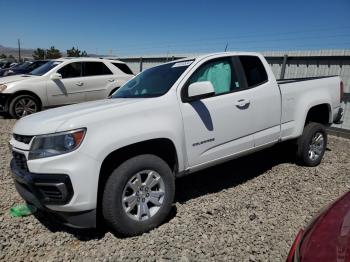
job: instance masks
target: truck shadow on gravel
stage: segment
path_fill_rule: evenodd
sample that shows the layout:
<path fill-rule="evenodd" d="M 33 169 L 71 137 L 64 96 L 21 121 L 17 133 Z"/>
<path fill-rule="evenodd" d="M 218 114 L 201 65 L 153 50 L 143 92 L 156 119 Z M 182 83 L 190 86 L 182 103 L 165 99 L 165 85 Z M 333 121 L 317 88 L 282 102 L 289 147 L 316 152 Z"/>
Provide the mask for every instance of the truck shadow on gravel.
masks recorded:
<path fill-rule="evenodd" d="M 261 175 L 273 167 L 282 163 L 296 163 L 295 148 L 292 144 L 286 143 L 282 143 L 269 148 L 244 157 L 238 158 L 233 160 L 189 175 L 176 180 L 176 191 L 175 202 L 184 203 L 189 200 L 197 198 L 207 194 L 219 192 L 225 189 L 234 187 Z"/>
<path fill-rule="evenodd" d="M 77 239 L 81 241 L 85 241 L 96 240 L 102 239 L 108 231 L 108 229 L 104 227 L 102 227 L 94 229 L 83 229 L 73 228 L 66 226 L 62 224 L 57 220 L 53 217 L 39 210 L 34 214 L 34 215 L 37 220 L 51 232 L 55 233 L 56 232 L 65 232 L 72 235 Z"/>
<path fill-rule="evenodd" d="M 280 144 L 271 148 L 243 157 L 189 175 L 176 180 L 176 189 L 175 202 L 184 203 L 189 200 L 237 186 L 249 180 L 259 176 L 276 165 L 283 163 L 296 163 L 293 145 L 287 144 Z M 58 223 L 55 219 L 44 214 L 39 211 L 34 215 L 46 228 L 52 232 L 66 232 L 72 235 L 76 238 L 82 241 L 98 240 L 103 238 L 109 230 L 104 226 L 97 229 L 77 229 L 68 227 Z M 175 204 L 170 214 L 164 224 L 175 218 L 177 212 Z M 114 235 L 119 238 L 123 238 L 122 236 Z M 99 225 L 104 225 L 100 221 Z"/>

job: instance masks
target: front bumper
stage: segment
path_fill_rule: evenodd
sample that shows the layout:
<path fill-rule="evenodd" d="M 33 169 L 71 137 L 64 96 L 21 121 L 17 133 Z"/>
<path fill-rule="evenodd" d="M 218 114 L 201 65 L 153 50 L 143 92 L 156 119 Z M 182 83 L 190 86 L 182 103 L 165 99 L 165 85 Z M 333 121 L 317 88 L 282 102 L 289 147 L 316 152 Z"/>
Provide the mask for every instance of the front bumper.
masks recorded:
<path fill-rule="evenodd" d="M 12 94 L 8 94 L 0 93 L 0 113 L 4 113 L 8 112 L 8 108 L 11 95 Z"/>
<path fill-rule="evenodd" d="M 78 212 L 70 212 L 54 211 L 46 207 L 46 205 L 65 205 L 71 200 L 74 193 L 71 181 L 68 175 L 62 174 L 37 174 L 29 172 L 21 165 L 21 161 L 15 153 L 10 165 L 15 184 L 16 189 L 22 198 L 27 202 L 35 206 L 42 211 L 52 217 L 69 226 L 80 228 L 87 228 L 96 227 L 96 209 Z"/>
<path fill-rule="evenodd" d="M 20 154 L 14 154 L 14 157 L 11 162 L 10 166 L 17 190 L 23 198 L 27 197 L 29 202 L 33 202 L 36 206 L 41 207 L 48 205 L 63 205 L 68 203 L 71 199 L 74 193 L 71 182 L 68 176 L 63 174 L 37 174 L 31 173 L 23 169 L 23 167 L 19 168 L 21 160 Z"/>

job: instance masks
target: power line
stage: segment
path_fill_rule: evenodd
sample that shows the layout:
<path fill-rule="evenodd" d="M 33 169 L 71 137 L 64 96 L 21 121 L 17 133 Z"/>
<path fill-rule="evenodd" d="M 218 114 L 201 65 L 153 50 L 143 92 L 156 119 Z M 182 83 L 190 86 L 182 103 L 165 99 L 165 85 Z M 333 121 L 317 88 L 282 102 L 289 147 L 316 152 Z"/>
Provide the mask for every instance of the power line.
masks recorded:
<path fill-rule="evenodd" d="M 350 26 L 342 26 L 340 27 L 332 27 L 326 28 L 328 27 L 309 29 L 311 30 L 302 30 L 285 32 L 275 33 L 255 34 L 251 34 L 235 36 L 232 35 L 215 37 L 205 38 L 198 38 L 194 40 L 185 40 L 187 44 L 188 43 L 196 43 L 206 41 L 210 41 L 217 40 L 221 39 L 227 41 L 225 40 L 233 39 L 237 40 L 242 39 L 262 37 L 271 36 L 280 36 L 294 34 L 302 34 L 315 32 L 319 33 L 332 32 L 334 33 L 334 30 L 337 30 L 350 29 Z M 141 45 L 144 46 L 152 46 L 154 45 L 154 41 L 152 42 L 145 42 L 141 44 L 138 43 L 134 44 L 128 44 L 128 47 L 136 47 Z M 159 44 L 162 44 L 162 46 L 172 45 L 174 43 L 171 41 L 160 42 L 158 41 Z"/>
<path fill-rule="evenodd" d="M 312 36 L 300 38 L 301 37 L 293 38 L 278 38 L 274 39 L 272 38 L 263 40 L 245 41 L 241 41 L 229 42 L 230 46 L 230 49 L 235 48 L 245 49 L 250 48 L 255 48 L 263 46 L 265 48 L 272 48 L 271 45 L 276 44 L 277 41 L 280 44 L 276 47 L 281 48 L 286 44 L 286 41 L 291 42 L 297 40 L 314 39 L 312 40 L 319 39 L 323 39 L 327 40 L 331 38 L 331 40 L 341 37 L 349 37 L 350 34 L 342 34 L 340 35 L 332 35 L 325 37 L 320 37 Z M 220 42 L 214 43 L 204 43 L 201 45 L 185 44 L 173 45 L 171 48 L 167 45 L 167 52 L 176 52 L 180 51 L 184 52 L 184 50 L 202 50 L 203 48 L 206 50 L 215 50 L 222 51 L 222 49 L 216 49 L 216 48 L 224 45 L 226 43 Z M 140 48 L 135 51 L 138 52 L 142 52 L 146 51 L 151 52 L 154 50 L 159 52 L 163 48 L 155 47 L 157 46 L 149 48 Z M 307 43 L 306 46 L 322 46 L 326 48 L 330 44 L 335 44 L 339 46 L 341 44 L 340 42 L 336 43 L 328 43 L 329 44 L 317 43 Z M 294 43 L 293 46 L 300 46 L 299 43 Z M 128 52 L 123 52 L 120 54 L 124 54 Z M 306 45 L 302 43 L 301 46 Z M 244 46 L 241 45 L 245 42 Z M 346 41 L 349 39 L 345 39 Z"/>
<path fill-rule="evenodd" d="M 348 42 L 340 42 L 336 44 L 330 44 L 326 46 L 322 44 L 297 44 L 292 47 L 294 48 L 283 48 L 279 45 L 260 45 L 258 44 L 254 46 L 244 48 L 244 50 L 248 51 L 252 50 L 256 51 L 260 51 L 275 50 L 273 51 L 282 50 L 298 50 L 311 47 L 313 51 L 314 49 L 318 47 L 323 49 L 332 48 L 343 48 L 344 45 L 350 46 L 350 41 L 346 41 Z M 175 49 L 171 50 L 171 53 L 193 54 L 197 54 L 209 52 L 220 52 L 223 50 L 218 47 L 216 48 L 200 47 L 194 47 L 190 49 Z M 235 46 L 230 46 L 230 50 L 228 51 L 241 50 L 242 48 L 243 47 L 237 45 L 233 45 Z M 147 55 L 152 54 L 152 53 L 144 53 L 141 55 Z M 137 55 L 133 51 L 133 56 Z M 162 52 L 158 52 L 157 55 L 158 55 Z M 126 55 L 125 53 L 124 56 Z"/>
<path fill-rule="evenodd" d="M 247 44 L 254 43 L 259 43 L 264 42 L 264 43 L 280 41 L 281 42 L 286 41 L 301 40 L 310 39 L 308 40 L 317 39 L 323 39 L 345 37 L 350 37 L 350 34 L 341 34 L 339 35 L 318 36 L 316 36 L 296 37 L 284 38 L 271 38 L 267 39 L 249 40 L 240 41 L 238 40 L 233 41 L 235 43 L 242 43 L 240 44 L 249 43 Z M 167 49 L 175 47 L 190 47 L 195 46 L 197 47 L 203 45 L 207 46 L 220 45 L 227 43 L 231 44 L 232 41 L 228 41 L 230 42 L 224 41 L 226 42 L 220 41 L 222 42 L 209 42 L 203 43 L 200 45 L 196 44 L 184 43 L 169 45 L 166 46 Z M 159 45 L 155 45 L 151 47 L 146 47 L 138 48 L 138 50 L 150 50 L 154 49 L 165 48 L 165 46 Z"/>

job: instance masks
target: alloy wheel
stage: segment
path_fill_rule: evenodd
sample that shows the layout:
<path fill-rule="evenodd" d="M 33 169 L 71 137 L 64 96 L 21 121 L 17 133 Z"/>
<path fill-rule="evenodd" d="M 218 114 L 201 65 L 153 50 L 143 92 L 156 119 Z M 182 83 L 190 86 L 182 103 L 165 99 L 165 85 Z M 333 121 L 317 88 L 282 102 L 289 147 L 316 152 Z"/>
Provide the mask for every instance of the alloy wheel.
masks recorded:
<path fill-rule="evenodd" d="M 122 200 L 123 208 L 125 212 L 128 216 L 134 220 L 139 221 L 144 221 L 154 216 L 161 208 L 163 204 L 165 193 L 165 187 L 164 182 L 162 178 L 156 171 L 152 170 L 144 170 L 135 174 L 126 184 L 123 191 Z"/>
<path fill-rule="evenodd" d="M 325 143 L 324 142 L 324 137 L 323 133 L 319 132 L 316 132 L 312 138 L 309 147 L 308 155 L 310 159 L 310 160 L 314 161 L 318 159 L 322 154 L 324 150 Z"/>
<path fill-rule="evenodd" d="M 25 97 L 18 100 L 15 105 L 15 112 L 18 118 L 23 117 L 37 112 L 38 109 L 36 104 L 35 101 L 30 98 L 26 97 Z"/>

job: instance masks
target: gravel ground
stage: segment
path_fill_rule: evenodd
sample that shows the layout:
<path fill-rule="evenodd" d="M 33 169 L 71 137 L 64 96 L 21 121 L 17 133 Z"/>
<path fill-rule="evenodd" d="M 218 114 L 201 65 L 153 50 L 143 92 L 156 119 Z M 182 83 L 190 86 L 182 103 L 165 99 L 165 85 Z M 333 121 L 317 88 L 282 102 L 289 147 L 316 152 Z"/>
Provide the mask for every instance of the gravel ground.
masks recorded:
<path fill-rule="evenodd" d="M 14 205 L 23 202 L 15 190 L 8 170 L 10 155 L 7 144 L 14 121 L 0 119 L 0 260 L 10 261 L 45 260 L 49 261 L 78 260 L 174 260 L 187 261 L 191 260 L 272 261 L 284 261 L 298 229 L 306 225 L 319 209 L 348 190 L 350 186 L 350 140 L 330 137 L 327 151 L 321 165 L 315 168 L 300 167 L 295 164 L 293 157 L 285 147 L 279 146 L 176 180 L 177 189 L 176 202 L 168 222 L 151 232 L 138 237 L 120 239 L 105 230 L 73 230 L 53 223 L 37 215 L 42 223 L 34 216 L 23 218 L 11 218 L 8 211 Z"/>

